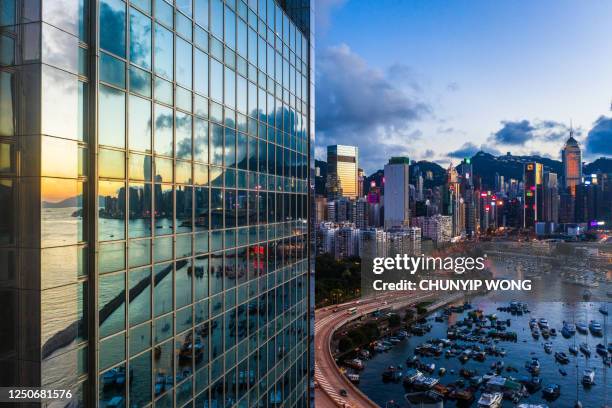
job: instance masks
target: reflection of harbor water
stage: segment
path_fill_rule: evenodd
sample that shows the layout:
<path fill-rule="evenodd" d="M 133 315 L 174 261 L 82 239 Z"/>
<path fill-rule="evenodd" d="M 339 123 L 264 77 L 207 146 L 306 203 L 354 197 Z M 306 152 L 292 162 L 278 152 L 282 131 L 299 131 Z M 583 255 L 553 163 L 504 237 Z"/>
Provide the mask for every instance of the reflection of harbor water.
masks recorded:
<path fill-rule="evenodd" d="M 593 352 L 588 360 L 580 353 L 577 360 L 568 350 L 570 345 L 588 341 L 593 351 L 597 343 L 604 343 L 604 337 L 595 337 L 578 333 L 574 338 L 566 339 L 560 334 L 547 340 L 553 343 L 551 355 L 544 352 L 542 339 L 535 340 L 531 335 L 528 322 L 531 318 L 546 317 L 553 327 L 560 333 L 562 322 L 595 319 L 603 322 L 604 318 L 598 311 L 600 304 L 594 303 L 580 303 L 570 304 L 558 302 L 548 302 L 528 303 L 532 313 L 521 316 L 513 316 L 508 313 L 496 311 L 499 306 L 507 306 L 507 302 L 495 302 L 489 295 L 472 300 L 472 305 L 489 313 L 496 313 L 501 320 L 512 319 L 509 330 L 518 332 L 518 342 L 501 342 L 497 345 L 506 349 L 507 354 L 504 358 L 487 356 L 484 362 L 470 360 L 465 364 L 461 364 L 457 357 L 421 357 L 421 361 L 428 363 L 435 363 L 437 368 L 445 367 L 447 372 L 441 379 L 441 383 L 448 384 L 459 379 L 459 369 L 476 370 L 480 376 L 490 371 L 490 365 L 496 361 L 503 360 L 505 365 L 517 368 L 518 372 L 503 372 L 502 375 L 519 378 L 528 374 L 523 364 L 532 357 L 540 358 L 542 384 L 556 383 L 561 386 L 561 395 L 556 401 L 547 404 L 552 407 L 572 407 L 576 397 L 576 374 L 580 382 L 584 368 L 589 367 L 596 369 L 596 385 L 589 389 L 578 385 L 578 395 L 584 407 L 599 407 L 608 401 L 607 397 L 612 391 L 612 382 L 600 356 Z M 366 362 L 366 368 L 361 374 L 360 389 L 382 407 L 389 400 L 402 401 L 405 391 L 402 384 L 386 383 L 381 382 L 382 372 L 389 366 L 401 363 L 405 366 L 405 361 L 413 356 L 415 347 L 432 338 L 446 338 L 448 322 L 436 322 L 431 319 L 432 328 L 431 332 L 421 337 L 415 336 L 393 347 L 389 352 L 377 354 L 370 360 Z M 558 350 L 570 355 L 570 363 L 562 366 L 555 361 L 554 354 Z M 543 403 L 541 391 L 537 391 L 521 402 Z M 453 314 L 450 319 L 451 324 L 460 319 L 459 315 Z M 612 329 L 607 324 L 607 340 L 612 337 Z M 567 376 L 562 376 L 559 371 L 561 367 L 567 372 Z M 503 407 L 515 406 L 506 400 Z M 455 406 L 453 401 L 448 401 L 445 406 Z"/>

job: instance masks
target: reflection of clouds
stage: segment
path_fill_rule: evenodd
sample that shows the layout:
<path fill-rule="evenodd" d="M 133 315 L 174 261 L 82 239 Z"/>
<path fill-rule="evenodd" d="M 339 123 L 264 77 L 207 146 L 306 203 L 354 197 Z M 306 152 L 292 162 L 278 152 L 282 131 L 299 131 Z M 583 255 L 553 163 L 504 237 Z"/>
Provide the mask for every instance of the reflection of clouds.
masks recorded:
<path fill-rule="evenodd" d="M 156 104 L 155 123 L 155 151 L 162 154 L 172 155 L 173 147 L 173 139 L 172 135 L 173 123 L 173 110 Z"/>
<path fill-rule="evenodd" d="M 130 9 L 130 57 L 132 62 L 146 68 L 150 68 L 151 52 L 151 39 L 152 29 L 151 20 L 141 13 L 133 9 Z"/>
<path fill-rule="evenodd" d="M 100 36 L 100 44 L 101 48 L 105 49 L 117 55 L 124 57 L 126 45 L 125 40 L 126 35 L 125 28 L 126 13 L 125 10 L 125 2 L 118 0 L 103 0 L 100 5 L 100 19 L 101 25 Z"/>
<path fill-rule="evenodd" d="M 186 114 L 178 112 L 177 113 L 175 121 L 176 131 L 176 154 L 178 158 L 191 158 L 191 131 L 192 117 Z"/>
<path fill-rule="evenodd" d="M 223 127 L 218 125 L 213 124 L 211 127 L 211 162 L 217 164 L 221 164 L 223 157 Z"/>

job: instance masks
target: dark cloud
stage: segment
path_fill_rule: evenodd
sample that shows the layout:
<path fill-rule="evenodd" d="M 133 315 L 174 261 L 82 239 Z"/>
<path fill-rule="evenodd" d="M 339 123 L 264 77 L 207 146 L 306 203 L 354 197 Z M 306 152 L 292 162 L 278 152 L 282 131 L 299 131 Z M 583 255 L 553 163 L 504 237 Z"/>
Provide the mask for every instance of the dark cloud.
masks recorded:
<path fill-rule="evenodd" d="M 502 128 L 490 136 L 489 141 L 492 143 L 516 146 L 523 146 L 529 141 L 538 140 L 550 142 L 563 141 L 569 136 L 570 128 L 566 125 L 562 123 L 550 120 L 536 121 L 532 122 L 528 120 L 521 120 L 519 121 L 501 121 Z M 581 129 L 575 129 L 574 134 L 578 137 L 581 133 Z"/>
<path fill-rule="evenodd" d="M 316 118 L 317 144 L 321 147 L 332 144 L 346 144 L 359 146 L 360 152 L 360 160 L 363 168 L 378 168 L 392 155 L 407 154 L 411 152 L 408 146 L 423 135 L 413 127 L 413 123 L 431 114 L 431 108 L 420 96 L 416 96 L 418 85 L 410 85 L 411 68 L 396 65 L 384 72 L 372 68 L 345 44 L 325 49 L 319 54 L 317 59 Z M 392 79 L 399 76 L 404 77 L 401 82 Z"/>
<path fill-rule="evenodd" d="M 503 121 L 502 123 L 503 127 L 492 135 L 493 140 L 497 143 L 511 145 L 522 145 L 526 142 L 534 137 L 533 132 L 535 129 L 528 120 L 516 121 L 518 122 L 508 121 Z"/>
<path fill-rule="evenodd" d="M 612 155 L 612 119 L 601 115 L 595 122 L 592 129 L 588 133 L 586 139 L 586 150 L 588 154 L 595 155 Z"/>

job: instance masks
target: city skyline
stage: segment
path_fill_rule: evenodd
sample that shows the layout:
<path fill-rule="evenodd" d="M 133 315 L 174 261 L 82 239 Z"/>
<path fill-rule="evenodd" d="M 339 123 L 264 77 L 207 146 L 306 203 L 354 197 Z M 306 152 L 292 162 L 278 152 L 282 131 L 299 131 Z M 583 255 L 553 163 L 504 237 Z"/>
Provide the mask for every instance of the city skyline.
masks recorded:
<path fill-rule="evenodd" d="M 375 2 L 328 0 L 318 2 L 317 46 L 318 50 L 317 67 L 317 140 L 316 159 L 324 158 L 324 147 L 333 144 L 357 144 L 363 152 L 361 162 L 367 175 L 376 170 L 392 155 L 402 154 L 416 160 L 431 160 L 446 167 L 450 161 L 470 156 L 480 150 L 495 154 L 504 154 L 509 151 L 516 155 L 537 154 L 558 159 L 560 147 L 555 143 L 565 141 L 572 123 L 586 161 L 611 154 L 612 120 L 610 112 L 612 81 L 606 73 L 612 71 L 612 63 L 598 51 L 607 48 L 605 41 L 612 34 L 604 22 L 612 15 L 610 4 L 591 3 L 578 7 L 575 2 L 501 3 L 474 2 L 468 10 L 457 3 L 432 2 L 425 7 L 421 2 Z M 365 85 L 356 89 L 351 85 L 358 81 Z M 382 52 L 390 47 L 398 51 L 393 53 Z"/>

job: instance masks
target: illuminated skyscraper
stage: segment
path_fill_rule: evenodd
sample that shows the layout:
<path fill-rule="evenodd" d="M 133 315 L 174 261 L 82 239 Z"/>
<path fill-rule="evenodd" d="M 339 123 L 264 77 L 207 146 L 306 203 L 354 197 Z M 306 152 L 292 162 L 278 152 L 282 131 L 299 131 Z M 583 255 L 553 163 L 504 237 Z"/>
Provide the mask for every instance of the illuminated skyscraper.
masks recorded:
<path fill-rule="evenodd" d="M 327 147 L 328 179 L 336 180 L 338 191 L 337 195 L 348 198 L 357 199 L 359 191 L 358 162 L 358 148 L 354 146 L 333 145 Z"/>
<path fill-rule="evenodd" d="M 40 387 L 72 390 L 74 398 L 61 407 L 305 407 L 309 405 L 310 325 L 309 187 L 314 131 L 314 94 L 312 24 L 313 6 L 309 1 L 177 0 L 0 0 L 0 370 L 0 387 Z"/>
<path fill-rule="evenodd" d="M 410 224 L 409 193 L 410 189 L 409 178 L 409 166 L 410 162 L 407 157 L 392 157 L 384 167 L 384 192 L 384 228 L 387 229 L 394 227 L 408 227 Z"/>
<path fill-rule="evenodd" d="M 524 187 L 524 196 L 523 227 L 526 228 L 531 228 L 535 227 L 535 223 L 543 219 L 543 166 L 541 163 L 531 162 L 524 165 L 523 181 Z"/>
<path fill-rule="evenodd" d="M 570 131 L 570 136 L 561 152 L 562 156 L 563 167 L 564 185 L 565 189 L 569 191 L 574 198 L 576 194 L 576 186 L 581 183 L 582 175 L 582 161 L 581 150 L 578 143 L 573 136 L 573 131 Z"/>

